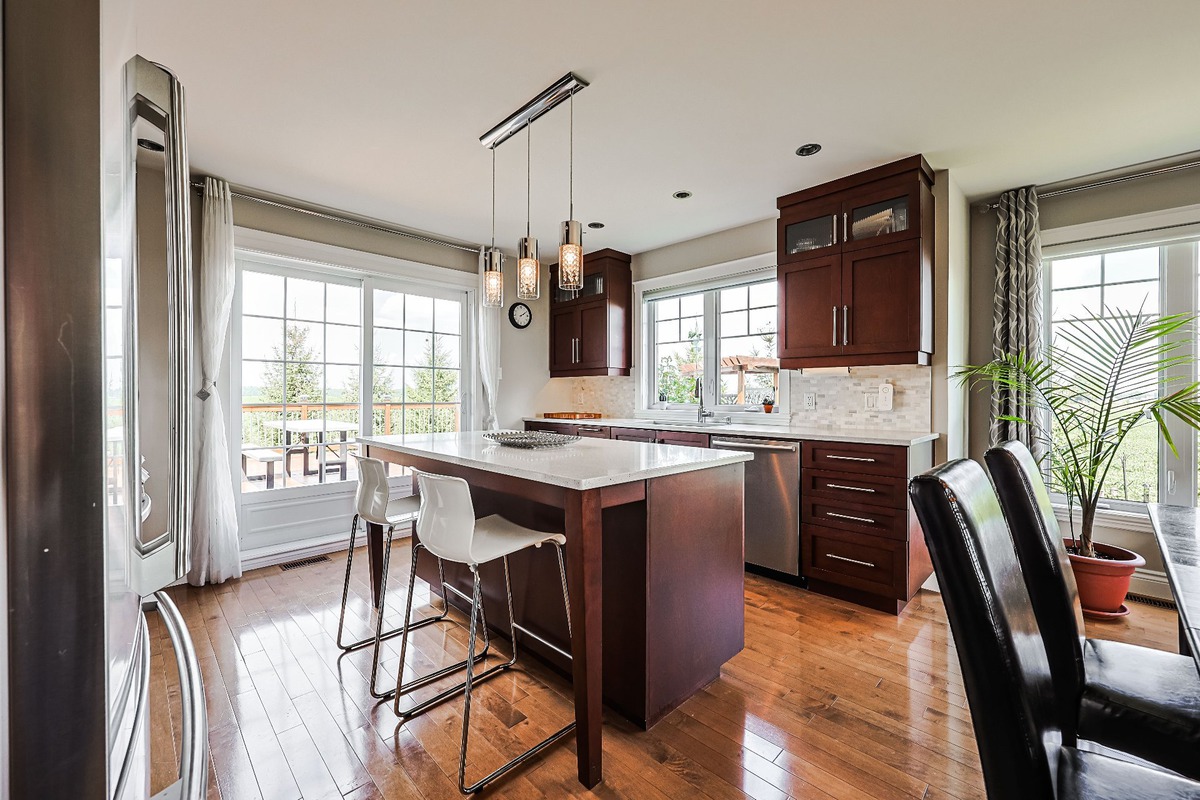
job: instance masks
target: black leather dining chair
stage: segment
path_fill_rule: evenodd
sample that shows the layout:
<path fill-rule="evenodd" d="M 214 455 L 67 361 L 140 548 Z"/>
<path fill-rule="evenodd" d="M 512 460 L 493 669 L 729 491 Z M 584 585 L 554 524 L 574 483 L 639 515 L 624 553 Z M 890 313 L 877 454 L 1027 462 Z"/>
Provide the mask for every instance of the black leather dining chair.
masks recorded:
<path fill-rule="evenodd" d="M 1163 771 L 1072 747 L 1069 730 L 1064 737 L 1055 705 L 1054 686 L 1042 639 L 1001 508 L 987 475 L 978 463 L 961 459 L 912 479 L 909 493 L 927 542 L 961 665 L 988 796 L 997 800 L 1047 800 L 1155 798 L 1200 798 L 1200 783 Z"/>
<path fill-rule="evenodd" d="M 987 450 L 985 459 L 1009 527 L 1048 656 L 1063 723 L 1077 726 L 1078 737 L 1143 758 L 1195 779 L 1200 779 L 1200 678 L 1195 661 L 1189 657 L 1125 643 L 1086 639 L 1077 587 L 1047 489 L 1034 458 L 1026 446 L 1016 441 Z"/>

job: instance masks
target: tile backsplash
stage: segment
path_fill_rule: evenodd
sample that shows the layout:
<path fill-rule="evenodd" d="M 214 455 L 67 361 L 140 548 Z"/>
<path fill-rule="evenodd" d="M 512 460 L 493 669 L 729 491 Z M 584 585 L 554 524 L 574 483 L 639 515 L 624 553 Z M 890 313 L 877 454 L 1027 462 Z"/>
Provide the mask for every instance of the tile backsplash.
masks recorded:
<path fill-rule="evenodd" d="M 889 429 L 895 430 L 926 431 L 931 429 L 931 369 L 919 366 L 890 366 L 886 367 L 864 367 L 835 370 L 784 371 L 789 383 L 791 420 L 794 425 Z M 636 377 L 553 378 L 566 384 L 566 396 L 570 398 L 570 408 L 539 408 L 534 411 L 596 411 L 607 417 L 630 418 L 635 413 Z M 893 411 L 882 411 L 865 408 L 864 393 L 876 391 L 885 380 L 894 386 Z M 810 392 L 816 394 L 816 409 L 803 409 L 803 395 Z"/>

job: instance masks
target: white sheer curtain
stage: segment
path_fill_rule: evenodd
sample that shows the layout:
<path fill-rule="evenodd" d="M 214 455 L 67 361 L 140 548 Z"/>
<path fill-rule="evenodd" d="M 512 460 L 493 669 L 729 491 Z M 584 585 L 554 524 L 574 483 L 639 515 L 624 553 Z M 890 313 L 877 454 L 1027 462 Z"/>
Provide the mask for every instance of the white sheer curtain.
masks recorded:
<path fill-rule="evenodd" d="M 478 354 L 482 392 L 482 427 L 485 431 L 498 429 L 497 412 L 497 403 L 499 372 L 499 352 L 502 309 L 484 306 L 483 299 L 485 295 L 483 270 L 484 266 L 483 251 L 481 248 L 479 262 L 479 279 L 477 295 L 478 319 Z"/>
<path fill-rule="evenodd" d="M 223 410 L 216 383 L 229 325 L 235 278 L 232 196 L 227 182 L 209 177 L 205 179 L 202 213 L 202 231 L 200 265 L 200 360 L 203 384 L 197 395 L 203 402 L 198 426 L 199 442 L 192 530 L 191 567 L 188 577 L 190 584 L 220 583 L 242 575 L 236 512 L 230 475 L 230 457 Z"/>

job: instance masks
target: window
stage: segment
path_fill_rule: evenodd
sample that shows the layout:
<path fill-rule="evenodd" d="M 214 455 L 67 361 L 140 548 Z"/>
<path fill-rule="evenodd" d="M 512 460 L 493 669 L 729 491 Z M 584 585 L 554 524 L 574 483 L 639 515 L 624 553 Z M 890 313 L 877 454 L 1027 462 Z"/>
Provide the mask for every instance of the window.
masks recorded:
<path fill-rule="evenodd" d="M 467 292 L 376 277 L 360 277 L 335 268 L 325 271 L 258 254 L 238 254 L 240 311 L 233 344 L 241 378 L 241 486 L 244 494 L 357 480 L 354 459 L 358 435 L 448 432 L 464 428 L 463 367 L 467 359 Z"/>
<path fill-rule="evenodd" d="M 1052 256 L 1045 259 L 1047 290 L 1047 341 L 1051 340 L 1072 319 L 1086 325 L 1103 314 L 1111 316 L 1136 313 L 1140 309 L 1149 314 L 1195 312 L 1197 308 L 1197 241 L 1139 243 L 1073 253 L 1066 247 L 1047 247 Z M 1155 424 L 1147 419 L 1128 434 L 1103 485 L 1103 496 L 1111 510 L 1133 510 L 1142 503 L 1155 502 L 1194 504 L 1197 484 L 1194 434 L 1184 426 L 1171 425 L 1172 435 L 1180 454 L 1177 459 L 1159 435 Z"/>
<path fill-rule="evenodd" d="M 771 278 L 741 279 L 695 290 L 681 289 L 662 290 L 643 296 L 643 306 L 646 358 L 644 408 L 666 410 L 694 407 L 703 399 L 704 405 L 722 412 L 761 412 L 764 400 L 775 400 L 777 413 L 787 413 L 780 395 L 779 366 L 776 347 L 777 313 L 777 285 L 771 270 Z M 697 395 L 697 380 L 701 388 Z"/>

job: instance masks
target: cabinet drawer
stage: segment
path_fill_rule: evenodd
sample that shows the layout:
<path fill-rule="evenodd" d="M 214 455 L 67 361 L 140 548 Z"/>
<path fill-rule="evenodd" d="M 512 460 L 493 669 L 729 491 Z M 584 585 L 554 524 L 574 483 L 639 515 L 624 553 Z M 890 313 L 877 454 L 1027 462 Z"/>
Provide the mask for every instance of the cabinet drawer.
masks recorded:
<path fill-rule="evenodd" d="M 807 469 L 818 469 L 902 478 L 907 478 L 907 447 L 834 442 L 813 441 L 803 444 L 803 466 Z"/>
<path fill-rule="evenodd" d="M 567 435 L 575 435 L 577 426 L 573 424 L 565 423 L 527 421 L 524 423 L 526 431 L 545 431 Z"/>
<path fill-rule="evenodd" d="M 847 501 L 842 499 L 833 500 L 801 495 L 802 519 L 806 523 L 875 535 L 906 542 L 908 536 L 908 512 L 906 508 L 888 508 Z"/>
<path fill-rule="evenodd" d="M 826 581 L 862 591 L 898 598 L 906 596 L 907 552 L 905 543 L 870 535 L 853 533 L 805 524 L 801 531 L 803 574 L 809 578 Z"/>
<path fill-rule="evenodd" d="M 705 434 L 701 434 L 673 431 L 659 431 L 655 437 L 654 442 L 662 444 L 688 446 L 700 447 L 705 448 L 709 447 L 709 436 Z"/>
<path fill-rule="evenodd" d="M 655 431 L 646 429 L 635 429 L 619 427 L 611 427 L 609 437 L 616 440 L 629 441 L 654 442 L 655 436 Z"/>
<path fill-rule="evenodd" d="M 610 438 L 610 428 L 606 426 L 580 424 L 576 426 L 576 434 L 581 437 L 606 439 Z"/>
<path fill-rule="evenodd" d="M 811 469 L 806 469 L 802 474 L 802 497 L 819 498 L 833 503 L 844 504 L 848 507 L 856 507 L 863 504 L 895 509 L 907 508 L 907 483 L 905 478 L 863 475 L 851 472 L 839 472 Z"/>

